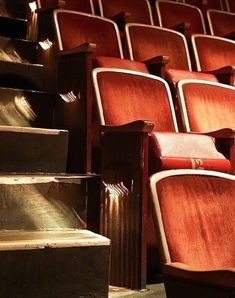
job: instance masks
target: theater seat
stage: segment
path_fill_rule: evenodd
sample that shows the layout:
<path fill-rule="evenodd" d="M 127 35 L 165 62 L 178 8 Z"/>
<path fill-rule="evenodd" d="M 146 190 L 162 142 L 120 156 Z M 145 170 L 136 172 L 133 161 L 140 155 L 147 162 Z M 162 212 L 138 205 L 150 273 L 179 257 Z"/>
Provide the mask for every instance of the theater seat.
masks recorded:
<path fill-rule="evenodd" d="M 154 219 L 157 239 L 161 245 L 164 279 L 167 297 L 172 298 L 178 297 L 187 298 L 185 297 L 229 298 L 235 296 L 235 257 L 234 253 L 235 239 L 234 221 L 235 215 L 235 203 L 234 199 L 235 181 L 234 176 L 211 171 L 179 170 L 173 171 L 166 171 L 158 173 L 152 176 L 150 182 L 152 202 L 152 211 Z"/>
<path fill-rule="evenodd" d="M 235 13 L 231 13 L 223 11 L 215 10 L 208 10 L 207 13 L 207 17 L 209 25 L 211 35 L 219 36 L 234 40 L 235 38 Z"/>
<path fill-rule="evenodd" d="M 235 58 L 234 54 L 235 46 L 235 41 L 215 36 L 197 34 L 192 37 L 193 52 L 195 57 L 197 71 L 208 72 L 215 75 L 221 83 L 225 83 L 227 84 L 234 85 L 234 72 Z"/>
<path fill-rule="evenodd" d="M 180 101 L 181 110 L 184 123 L 185 131 L 199 133 L 206 133 L 217 138 L 217 146 L 223 149 L 226 155 L 230 158 L 231 166 L 231 172 L 235 174 L 234 128 L 235 126 L 235 88 L 227 85 L 210 82 L 195 80 L 183 80 L 178 83 L 178 97 Z"/>
<path fill-rule="evenodd" d="M 198 7 L 182 3 L 174 2 L 170 1 L 158 0 L 156 3 L 156 8 L 160 26 L 176 30 L 184 34 L 188 40 L 192 34 L 205 34 L 206 30 L 202 13 Z"/>
<path fill-rule="evenodd" d="M 218 81 L 214 75 L 200 72 L 192 71 L 191 60 L 186 40 L 183 34 L 170 29 L 154 26 L 131 23 L 126 25 L 126 34 L 129 58 L 135 61 L 145 62 L 150 73 L 161 76 L 174 85 L 180 80 L 186 78 L 200 78 L 205 80 Z"/>

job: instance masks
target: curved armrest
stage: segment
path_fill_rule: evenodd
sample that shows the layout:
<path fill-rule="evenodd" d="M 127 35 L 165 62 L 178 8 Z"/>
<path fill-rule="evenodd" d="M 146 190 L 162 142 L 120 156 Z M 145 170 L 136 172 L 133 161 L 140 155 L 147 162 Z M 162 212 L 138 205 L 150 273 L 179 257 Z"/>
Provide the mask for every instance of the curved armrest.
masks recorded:
<path fill-rule="evenodd" d="M 75 54 L 87 53 L 91 53 L 95 52 L 96 48 L 96 44 L 90 43 L 86 43 L 82 44 L 74 48 L 67 50 L 62 50 L 58 52 L 59 57 L 60 56 L 63 56 Z"/>
<path fill-rule="evenodd" d="M 154 57 L 143 62 L 146 64 L 146 65 L 150 73 L 156 75 L 163 77 L 164 77 L 165 73 L 165 66 L 169 61 L 170 60 L 169 56 L 161 55 Z"/>
<path fill-rule="evenodd" d="M 214 270 L 210 270 L 201 268 L 197 268 L 181 263 L 180 263 L 175 262 L 175 263 L 164 264 L 164 275 L 183 279 L 206 284 L 209 284 L 221 286 L 235 288 L 235 268 L 215 268 Z"/>
<path fill-rule="evenodd" d="M 235 128 L 224 128 L 222 129 L 218 129 L 220 130 L 210 132 L 202 133 L 203 134 L 216 138 L 220 138 L 233 139 L 235 136 Z"/>
<path fill-rule="evenodd" d="M 100 129 L 102 133 L 103 132 L 144 132 L 148 133 L 152 132 L 153 128 L 154 128 L 154 124 L 152 121 L 144 120 L 138 120 L 126 124 L 117 126 L 107 125 L 101 125 Z"/>

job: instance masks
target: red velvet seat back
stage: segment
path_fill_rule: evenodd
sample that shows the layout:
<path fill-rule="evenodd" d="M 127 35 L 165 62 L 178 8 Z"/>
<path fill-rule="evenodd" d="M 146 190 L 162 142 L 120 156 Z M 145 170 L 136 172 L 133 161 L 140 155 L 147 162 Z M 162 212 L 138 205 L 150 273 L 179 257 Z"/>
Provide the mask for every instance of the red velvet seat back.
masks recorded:
<path fill-rule="evenodd" d="M 235 42 L 227 39 L 206 35 L 196 35 L 192 37 L 193 49 L 197 64 L 197 70 L 208 71 L 217 69 L 226 66 L 231 65 L 235 65 Z"/>
<path fill-rule="evenodd" d="M 159 78 L 148 75 L 140 75 L 139 73 L 110 70 L 99 72 L 97 74 L 97 79 L 100 97 L 99 102 L 99 107 L 102 107 L 102 112 L 100 108 L 101 122 L 102 124 L 113 125 L 118 125 L 125 124 L 132 121 L 139 120 L 150 120 L 154 122 L 156 131 L 173 131 L 177 130 L 174 118 L 175 117 L 172 105 L 170 101 L 170 94 L 165 82 Z"/>
<path fill-rule="evenodd" d="M 183 35 L 179 33 L 172 30 L 162 28 L 153 26 L 149 26 L 137 24 L 128 24 L 126 27 L 126 31 L 128 39 L 128 46 L 130 57 L 135 60 L 140 61 L 144 61 L 150 59 L 159 55 L 165 55 L 169 56 L 170 60 L 165 67 L 170 68 L 174 68 L 187 70 L 191 70 L 191 65 L 187 45 L 186 41 Z"/>
<path fill-rule="evenodd" d="M 94 9 L 92 0 L 66 0 L 65 3 L 66 4 L 62 7 L 65 9 L 76 11 L 78 11 L 88 13 L 94 13 Z"/>
<path fill-rule="evenodd" d="M 179 83 L 178 88 L 179 97 L 181 101 L 181 106 L 184 107 L 184 117 L 187 131 L 198 132 L 206 132 L 213 131 L 224 128 L 231 128 L 235 127 L 235 88 L 226 85 L 199 81 L 196 80 L 191 82 L 186 80 Z"/>
<path fill-rule="evenodd" d="M 177 170 L 168 177 L 164 177 L 164 171 L 161 176 L 153 187 L 155 186 L 157 194 L 153 199 L 159 203 L 159 210 L 157 206 L 157 215 L 159 220 L 163 225 L 162 229 L 165 234 L 162 238 L 166 239 L 164 250 L 166 262 L 178 262 L 198 268 L 209 269 L 235 268 L 235 256 L 234 252 L 235 242 L 235 232 L 234 228 L 235 224 L 235 185 L 234 176 L 224 175 L 231 179 L 224 178 L 214 172 L 203 175 L 194 171 L 187 171 L 192 174 L 176 174 L 181 172 Z"/>
<path fill-rule="evenodd" d="M 206 5 L 204 4 L 205 5 L 207 9 L 216 9 L 220 10 L 222 9 L 222 5 L 221 0 L 206 0 L 208 1 L 200 0 L 185 0 L 185 3 L 196 6 L 201 9 L 203 8 L 203 2 L 206 2 Z"/>
<path fill-rule="evenodd" d="M 37 0 L 37 7 L 40 8 L 45 8 L 54 6 L 58 6 L 59 1 L 57 0 Z"/>
<path fill-rule="evenodd" d="M 205 28 L 203 19 L 201 11 L 197 7 L 181 3 L 168 1 L 162 1 L 158 0 L 156 3 L 156 7 L 160 24 L 160 26 L 173 29 L 175 26 L 181 23 L 190 23 L 190 27 L 186 31 L 187 36 L 191 36 L 191 35 L 196 33 L 201 34 L 205 34 Z"/>
<path fill-rule="evenodd" d="M 122 56 L 121 55 L 120 41 L 118 37 L 117 28 L 115 24 L 111 21 L 103 18 L 83 13 L 73 12 L 65 10 L 58 10 L 54 12 L 55 24 L 56 22 L 57 37 L 60 49 L 67 50 L 78 46 L 84 43 L 96 43 L 96 54 L 100 55 L 118 57 Z"/>
<path fill-rule="evenodd" d="M 214 10 L 208 10 L 207 15 L 210 31 L 212 35 L 226 37 L 226 35 L 233 33 L 234 33 L 235 29 L 235 14 L 222 11 Z"/>
<path fill-rule="evenodd" d="M 150 5 L 148 1 L 144 0 L 99 0 L 100 11 L 102 16 L 109 18 L 111 18 L 116 15 L 123 12 L 128 13 L 130 13 L 130 17 L 129 22 L 136 22 L 146 24 L 153 24 Z"/>

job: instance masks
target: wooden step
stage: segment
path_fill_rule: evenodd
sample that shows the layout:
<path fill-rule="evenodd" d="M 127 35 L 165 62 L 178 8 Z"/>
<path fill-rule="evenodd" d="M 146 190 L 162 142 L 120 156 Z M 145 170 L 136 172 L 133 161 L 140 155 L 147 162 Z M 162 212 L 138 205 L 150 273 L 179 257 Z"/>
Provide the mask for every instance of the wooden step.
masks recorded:
<path fill-rule="evenodd" d="M 66 172 L 67 151 L 68 141 L 68 132 L 64 130 L 45 129 L 20 127 L 6 126 L 0 126 L 0 173 L 38 173 L 36 172 L 45 173 L 62 173 Z"/>
<path fill-rule="evenodd" d="M 107 238 L 93 233 L 87 230 L 63 230 L 59 231 L 36 231 L 32 232 L 18 231 L 0 231 L 0 264 L 1 268 L 0 273 L 0 297 L 17 298 L 76 298 L 80 297 L 85 298 L 99 298 L 108 297 L 108 281 L 110 242 Z"/>
<path fill-rule="evenodd" d="M 63 175 L 59 176 L 33 175 L 2 175 L 0 178 L 0 192 L 1 196 L 0 205 L 0 230 L 34 230 L 70 228 L 87 228 L 87 223 L 89 227 L 90 207 L 91 201 L 95 207 L 99 198 L 92 192 L 96 185 L 96 175 Z M 97 209 L 97 217 L 99 213 Z"/>

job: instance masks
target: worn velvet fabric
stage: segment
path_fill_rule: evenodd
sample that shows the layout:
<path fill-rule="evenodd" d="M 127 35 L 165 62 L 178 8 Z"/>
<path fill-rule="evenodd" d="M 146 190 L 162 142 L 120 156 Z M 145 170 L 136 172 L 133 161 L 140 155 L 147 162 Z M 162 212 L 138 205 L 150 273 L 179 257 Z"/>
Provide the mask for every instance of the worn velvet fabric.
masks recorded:
<path fill-rule="evenodd" d="M 154 174 L 156 170 L 177 169 L 204 169 L 225 172 L 230 172 L 230 161 L 225 158 L 222 154 L 218 152 L 215 146 L 213 138 L 204 135 L 177 133 L 163 133 L 157 132 L 150 135 L 149 156 L 149 174 Z"/>
<path fill-rule="evenodd" d="M 185 79 L 197 79 L 215 82 L 218 82 L 218 79 L 214 76 L 216 75 L 201 72 L 191 71 L 182 70 L 174 69 L 166 69 L 165 76 L 165 78 L 166 80 L 175 84 L 179 81 Z"/>
<path fill-rule="evenodd" d="M 235 181 L 217 177 L 191 175 L 189 176 L 183 175 L 181 176 L 174 176 L 163 179 L 157 184 L 157 190 L 165 232 L 171 260 L 171 262 L 176 262 L 183 263 L 190 266 L 206 269 L 212 269 L 235 268 L 235 191 Z"/>
<path fill-rule="evenodd" d="M 127 59 L 123 59 L 114 57 L 110 57 L 98 56 L 94 59 L 93 64 L 93 68 L 100 67 L 117 68 L 130 70 L 137 71 L 145 73 L 149 73 L 145 63 L 140 62 L 136 61 L 132 61 Z"/>
<path fill-rule="evenodd" d="M 130 15 L 129 19 L 128 17 L 128 22 L 133 22 L 145 24 L 151 24 L 151 22 L 150 13 L 148 8 L 147 1 L 143 0 L 134 0 L 136 1 L 130 0 L 101 0 L 103 12 L 104 17 L 111 18 L 116 15 L 123 12 L 131 14 Z"/>
<path fill-rule="evenodd" d="M 150 59 L 157 56 L 162 55 L 169 56 L 170 59 L 166 66 L 168 68 L 173 68 L 185 70 L 189 70 L 189 64 L 187 58 L 187 54 L 185 44 L 183 38 L 177 33 L 173 31 L 167 31 L 162 28 L 158 27 L 151 27 L 134 25 L 129 27 L 129 33 L 132 51 L 134 60 L 143 61 Z"/>
<path fill-rule="evenodd" d="M 168 28 L 172 28 L 172 29 L 176 26 L 181 23 L 188 23 L 191 25 L 190 26 L 187 30 L 186 34 L 187 36 L 191 36 L 193 34 L 204 34 L 203 21 L 199 12 L 197 8 L 180 3 L 174 2 L 169 2 L 159 1 L 159 12 L 161 16 L 162 24 L 162 26 Z"/>
<path fill-rule="evenodd" d="M 185 99 L 186 106 L 190 129 L 193 132 L 208 132 L 218 130 L 224 128 L 235 128 L 235 90 L 219 86 L 215 86 L 207 84 L 193 83 L 188 83 L 183 85 L 184 101 Z"/>
<path fill-rule="evenodd" d="M 127 73 L 104 72 L 98 74 L 99 86 L 100 92 L 102 95 L 102 104 L 105 123 L 109 125 L 119 125 L 136 120 L 150 120 L 154 122 L 156 131 L 175 131 L 172 115 L 165 86 L 162 82 L 154 79 L 138 75 L 131 75 Z"/>
<path fill-rule="evenodd" d="M 91 2 L 90 0 L 66 0 L 63 8 L 66 9 L 70 10 L 83 12 L 88 13 L 92 13 Z"/>
<path fill-rule="evenodd" d="M 63 49 L 66 50 L 71 49 L 80 45 L 84 43 L 92 43 L 96 44 L 96 54 L 99 55 L 118 57 L 120 57 L 120 52 L 117 39 L 117 35 L 115 29 L 114 24 L 109 22 L 104 19 L 94 17 L 85 15 L 65 12 L 60 12 L 57 14 L 61 37 L 62 39 Z"/>
<path fill-rule="evenodd" d="M 235 14 L 228 13 L 223 11 L 210 11 L 209 16 L 211 17 L 209 17 L 214 34 L 216 36 L 226 37 L 226 35 L 233 33 L 234 38 L 235 36 Z"/>

